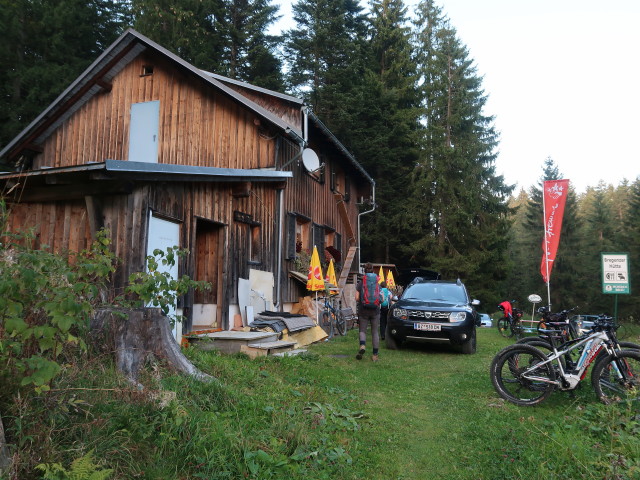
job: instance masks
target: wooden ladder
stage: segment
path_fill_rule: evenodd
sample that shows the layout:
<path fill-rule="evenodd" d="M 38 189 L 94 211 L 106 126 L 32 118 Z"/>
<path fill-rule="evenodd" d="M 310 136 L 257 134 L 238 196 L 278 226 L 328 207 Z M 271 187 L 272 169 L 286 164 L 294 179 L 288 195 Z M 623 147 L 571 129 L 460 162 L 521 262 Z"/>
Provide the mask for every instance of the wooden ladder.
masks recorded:
<path fill-rule="evenodd" d="M 343 194 L 338 192 L 334 192 L 334 196 L 338 209 L 339 214 L 345 227 L 345 232 L 349 248 L 343 263 L 338 284 L 340 291 L 343 291 L 348 279 L 357 250 L 356 241 L 356 235 L 349 218 Z"/>
<path fill-rule="evenodd" d="M 345 231 L 347 239 L 349 245 L 352 246 L 356 244 L 356 236 L 350 221 L 344 200 L 344 196 L 338 192 L 334 192 L 334 198 L 337 204 L 339 214 L 342 220 L 345 227 Z"/>
<path fill-rule="evenodd" d="M 339 291 L 343 291 L 348 279 L 350 272 L 357 250 L 357 246 L 350 246 L 346 256 L 343 263 L 342 268 L 338 282 Z"/>

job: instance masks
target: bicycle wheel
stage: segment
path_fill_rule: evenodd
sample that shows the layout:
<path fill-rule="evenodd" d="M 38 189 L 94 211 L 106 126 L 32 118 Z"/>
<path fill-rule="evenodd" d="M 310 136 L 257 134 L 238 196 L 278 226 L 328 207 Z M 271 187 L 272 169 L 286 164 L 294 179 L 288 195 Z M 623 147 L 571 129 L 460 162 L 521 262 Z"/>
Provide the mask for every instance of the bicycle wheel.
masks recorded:
<path fill-rule="evenodd" d="M 616 355 L 609 355 L 598 360 L 592 371 L 592 385 L 598 398 L 605 404 L 610 404 L 628 400 L 636 400 L 640 399 L 640 351 L 634 350 L 623 350 Z"/>
<path fill-rule="evenodd" d="M 324 310 L 321 315 L 320 325 L 327 334 L 328 338 L 332 338 L 333 334 L 333 326 L 335 322 L 334 317 L 335 319 L 335 314 L 329 310 Z"/>
<path fill-rule="evenodd" d="M 346 325 L 346 320 L 342 312 L 338 311 L 335 316 L 335 328 L 338 334 L 342 336 L 344 336 L 345 335 L 347 330 Z"/>
<path fill-rule="evenodd" d="M 532 346 L 524 344 L 514 344 L 504 349 L 496 355 L 491 365 L 490 376 L 496 392 L 504 399 L 518 405 L 525 406 L 537 405 L 549 397 L 554 390 L 555 372 L 551 363 L 535 366 L 547 360 L 546 354 Z"/>
<path fill-rule="evenodd" d="M 513 332 L 510 327 L 510 325 L 508 319 L 504 318 L 500 318 L 497 322 L 497 327 L 499 332 L 502 336 L 506 338 L 510 338 L 513 336 Z"/>
<path fill-rule="evenodd" d="M 511 328 L 512 334 L 511 336 L 515 336 L 516 339 L 520 339 L 524 337 L 524 333 L 522 325 L 520 321 L 518 320 L 514 320 L 511 324 Z"/>
<path fill-rule="evenodd" d="M 619 339 L 625 339 L 629 337 L 630 336 L 629 331 L 625 325 L 621 324 L 620 323 L 616 331 L 616 337 Z"/>

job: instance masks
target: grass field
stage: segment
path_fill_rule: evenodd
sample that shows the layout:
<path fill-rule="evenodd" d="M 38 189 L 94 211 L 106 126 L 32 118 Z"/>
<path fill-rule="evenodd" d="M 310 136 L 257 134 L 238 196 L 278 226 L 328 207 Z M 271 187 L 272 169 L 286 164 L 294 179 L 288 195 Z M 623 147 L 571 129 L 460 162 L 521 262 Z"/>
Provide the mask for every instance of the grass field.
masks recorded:
<path fill-rule="evenodd" d="M 19 445 L 20 479 L 39 478 L 34 465 L 58 462 L 71 471 L 70 462 L 92 451 L 96 469 L 113 469 L 109 478 L 182 479 L 445 479 L 640 479 L 640 415 L 637 406 L 607 407 L 598 403 L 588 380 L 575 394 L 557 392 L 541 406 L 525 408 L 503 402 L 494 392 L 487 372 L 493 355 L 509 342 L 494 329 L 478 329 L 478 354 L 462 355 L 443 348 L 417 346 L 395 351 L 381 349 L 380 362 L 370 362 L 370 350 L 362 361 L 356 360 L 357 332 L 313 345 L 306 355 L 287 358 L 268 357 L 251 360 L 243 355 L 222 356 L 214 352 L 190 351 L 189 355 L 201 369 L 215 376 L 219 382 L 204 384 L 179 376 L 168 375 L 160 366 L 150 365 L 143 382 L 147 388 L 141 392 L 124 383 L 102 359 L 94 359 L 81 366 L 69 366 L 48 398 L 33 398 L 12 406 L 11 414 L 4 416 L 10 442 Z"/>

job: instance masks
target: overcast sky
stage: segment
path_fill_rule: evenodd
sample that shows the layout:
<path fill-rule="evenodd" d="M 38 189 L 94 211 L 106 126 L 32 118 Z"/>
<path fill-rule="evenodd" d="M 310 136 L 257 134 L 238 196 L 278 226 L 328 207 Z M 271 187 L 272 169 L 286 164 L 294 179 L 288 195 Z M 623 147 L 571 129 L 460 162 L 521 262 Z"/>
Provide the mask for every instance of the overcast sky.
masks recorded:
<path fill-rule="evenodd" d="M 442 7 L 475 63 L 479 75 L 484 77 L 483 87 L 488 98 L 485 114 L 493 115 L 501 140 L 496 167 L 509 183 L 527 189 L 539 180 L 544 160 L 549 156 L 555 161 L 564 177 L 580 192 L 602 180 L 616 186 L 625 178 L 632 182 L 640 173 L 640 155 L 636 144 L 640 134 L 640 61 L 637 56 L 640 46 L 640 0 L 440 0 L 437 4 Z M 275 0 L 285 17 L 280 25 L 290 18 L 290 1 Z M 404 0 L 412 13 L 417 0 Z"/>

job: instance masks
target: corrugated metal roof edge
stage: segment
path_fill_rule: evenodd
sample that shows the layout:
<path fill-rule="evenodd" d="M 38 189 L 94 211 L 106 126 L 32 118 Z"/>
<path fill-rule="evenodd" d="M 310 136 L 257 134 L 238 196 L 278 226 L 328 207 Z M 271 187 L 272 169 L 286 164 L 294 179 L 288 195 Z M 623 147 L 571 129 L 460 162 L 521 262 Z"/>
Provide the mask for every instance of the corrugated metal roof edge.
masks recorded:
<path fill-rule="evenodd" d="M 233 176 L 259 179 L 261 178 L 282 179 L 291 178 L 294 174 L 289 171 L 283 171 L 272 169 L 239 169 L 212 167 L 206 167 L 185 165 L 163 164 L 106 159 L 105 164 L 105 170 L 114 172 L 163 173 L 196 175 L 209 176 Z"/>
<path fill-rule="evenodd" d="M 43 169 L 24 172 L 14 172 L 0 173 L 0 180 L 19 177 L 50 175 L 69 173 L 96 171 L 131 173 L 163 173 L 175 175 L 184 175 L 208 177 L 236 177 L 254 181 L 265 180 L 278 181 L 293 177 L 293 173 L 289 171 L 283 171 L 272 169 L 238 169 L 184 165 L 162 164 L 108 159 L 104 162 Z"/>
<path fill-rule="evenodd" d="M 223 76 L 215 73 L 202 70 L 205 74 L 210 76 L 223 82 L 237 85 L 247 89 L 259 92 L 301 105 L 304 105 L 304 100 L 290 95 L 254 85 L 247 82 Z"/>
<path fill-rule="evenodd" d="M 309 116 L 312 120 L 329 138 L 335 145 L 352 163 L 356 169 L 362 173 L 365 178 L 373 185 L 375 185 L 375 181 L 366 171 L 362 166 L 355 158 L 346 148 L 313 112 L 309 110 Z"/>

